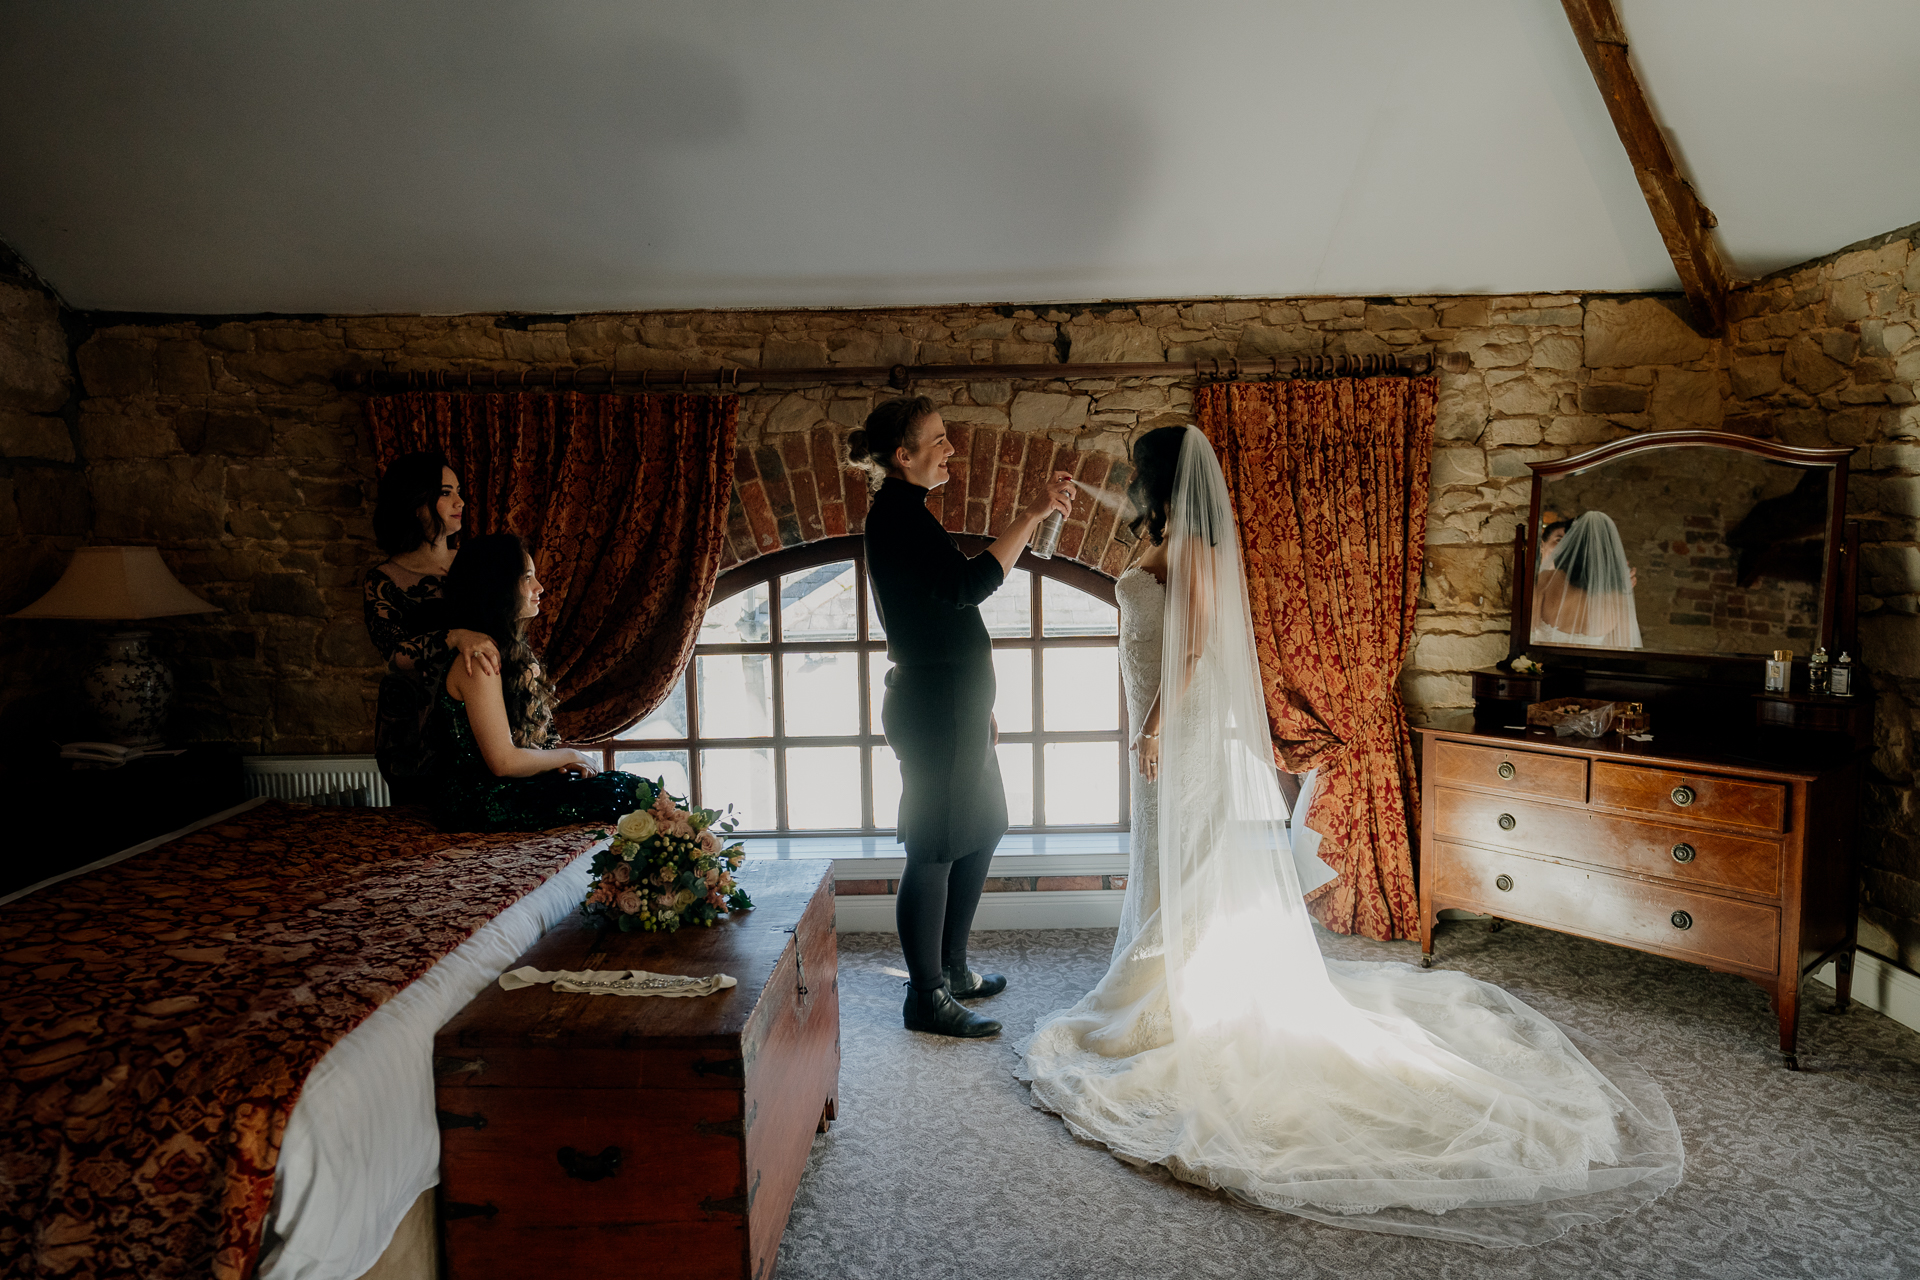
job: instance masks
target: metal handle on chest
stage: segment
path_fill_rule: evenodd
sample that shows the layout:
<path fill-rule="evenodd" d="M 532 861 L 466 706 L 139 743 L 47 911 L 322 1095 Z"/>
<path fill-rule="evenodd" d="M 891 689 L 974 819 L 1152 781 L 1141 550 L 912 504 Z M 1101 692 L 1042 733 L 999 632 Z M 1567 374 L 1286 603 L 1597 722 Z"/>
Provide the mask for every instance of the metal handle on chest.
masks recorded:
<path fill-rule="evenodd" d="M 1504 780 L 1512 779 L 1515 775 L 1515 767 L 1509 762 L 1502 762 L 1498 765 L 1497 772 L 1499 777 Z"/>
<path fill-rule="evenodd" d="M 1681 930 L 1690 929 L 1693 923 L 1693 919 L 1689 913 L 1683 910 L 1675 910 L 1670 917 L 1670 922 L 1674 928 Z"/>
<path fill-rule="evenodd" d="M 1496 878 L 1495 887 L 1502 892 L 1509 891 L 1513 888 L 1513 880 L 1509 875 L 1501 874 Z"/>
<path fill-rule="evenodd" d="M 1517 820 L 1512 814 L 1506 813 L 1501 813 L 1497 819 L 1497 824 L 1500 829 L 1509 831 L 1514 829 L 1517 824 Z"/>
<path fill-rule="evenodd" d="M 1678 786 L 1673 789 L 1670 796 L 1673 803 L 1679 807 L 1688 807 L 1697 799 L 1696 793 L 1692 788 L 1685 786 Z"/>
<path fill-rule="evenodd" d="M 1697 855 L 1693 845 L 1681 843 L 1671 847 L 1671 857 L 1678 863 L 1688 863 L 1694 860 Z"/>
<path fill-rule="evenodd" d="M 614 1176 L 619 1172 L 622 1160 L 621 1149 L 616 1146 L 608 1146 L 597 1155 L 588 1155 L 570 1147 L 562 1147 L 556 1153 L 559 1164 L 567 1177 L 589 1182 L 593 1182 Z"/>

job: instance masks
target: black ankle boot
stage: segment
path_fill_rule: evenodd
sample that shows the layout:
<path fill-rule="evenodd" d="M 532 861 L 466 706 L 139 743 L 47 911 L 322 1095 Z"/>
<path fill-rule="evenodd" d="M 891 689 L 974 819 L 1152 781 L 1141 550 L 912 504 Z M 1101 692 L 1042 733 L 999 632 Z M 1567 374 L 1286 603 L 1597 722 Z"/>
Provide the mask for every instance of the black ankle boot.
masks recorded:
<path fill-rule="evenodd" d="M 981 999 L 999 994 L 1006 988 L 1007 981 L 1004 976 L 997 974 L 979 974 L 964 967 L 950 968 L 945 970 L 950 995 L 957 1000 Z"/>
<path fill-rule="evenodd" d="M 964 1038 L 977 1038 L 995 1035 L 1003 1029 L 999 1022 L 983 1017 L 957 1003 L 943 985 L 931 990 L 909 988 L 903 1009 L 904 1024 L 907 1029 L 941 1035 Z"/>

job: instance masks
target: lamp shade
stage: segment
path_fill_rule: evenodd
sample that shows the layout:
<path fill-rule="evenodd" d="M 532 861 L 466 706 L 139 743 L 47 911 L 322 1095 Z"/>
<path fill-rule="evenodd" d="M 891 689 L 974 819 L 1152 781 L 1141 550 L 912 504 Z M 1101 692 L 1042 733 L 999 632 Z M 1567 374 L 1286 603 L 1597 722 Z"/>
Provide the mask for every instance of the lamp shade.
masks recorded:
<path fill-rule="evenodd" d="M 91 547 L 79 549 L 60 580 L 40 599 L 10 616 L 14 618 L 128 620 L 220 611 L 179 584 L 154 547 Z"/>

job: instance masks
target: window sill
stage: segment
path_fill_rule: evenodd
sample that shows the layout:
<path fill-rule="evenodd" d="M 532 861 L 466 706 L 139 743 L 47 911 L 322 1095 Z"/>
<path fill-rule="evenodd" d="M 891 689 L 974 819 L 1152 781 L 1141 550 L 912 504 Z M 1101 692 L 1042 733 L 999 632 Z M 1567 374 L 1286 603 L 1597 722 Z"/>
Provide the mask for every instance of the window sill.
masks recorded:
<path fill-rule="evenodd" d="M 989 877 L 1126 876 L 1129 863 L 1129 832 L 1008 835 L 1001 840 L 992 861 Z M 897 879 L 907 863 L 900 844 L 891 837 L 830 835 L 806 837 L 743 837 L 749 860 L 830 859 L 835 863 L 835 882 Z"/>

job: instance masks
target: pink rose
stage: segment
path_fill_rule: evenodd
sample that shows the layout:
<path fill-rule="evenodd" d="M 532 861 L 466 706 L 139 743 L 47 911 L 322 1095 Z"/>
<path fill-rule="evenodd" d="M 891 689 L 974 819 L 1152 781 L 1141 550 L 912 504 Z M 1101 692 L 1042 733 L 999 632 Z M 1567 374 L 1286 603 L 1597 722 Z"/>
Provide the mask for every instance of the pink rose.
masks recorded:
<path fill-rule="evenodd" d="M 658 902 L 662 909 L 671 910 L 675 904 L 675 895 L 671 894 L 664 894 L 659 897 Z"/>
<path fill-rule="evenodd" d="M 622 914 L 638 914 L 642 907 L 642 900 L 639 894 L 631 890 L 626 890 L 619 893 L 614 903 Z"/>
<path fill-rule="evenodd" d="M 684 840 L 691 840 L 694 836 L 693 830 L 684 813 L 678 813 L 666 826 L 666 830 L 671 836 Z"/>
<path fill-rule="evenodd" d="M 612 872 L 613 884 L 623 886 L 630 881 L 630 869 L 624 862 L 617 865 Z"/>
<path fill-rule="evenodd" d="M 716 884 L 719 878 L 720 874 L 717 868 L 708 868 L 703 873 L 703 877 L 707 885 L 712 886 Z"/>
<path fill-rule="evenodd" d="M 701 832 L 699 838 L 700 848 L 709 853 L 719 853 L 722 848 L 722 843 L 713 830 L 709 828 Z"/>

